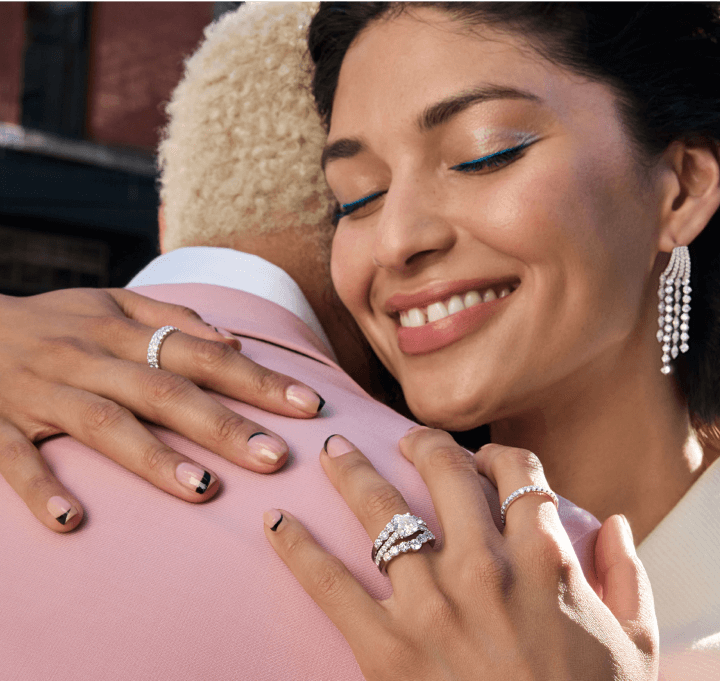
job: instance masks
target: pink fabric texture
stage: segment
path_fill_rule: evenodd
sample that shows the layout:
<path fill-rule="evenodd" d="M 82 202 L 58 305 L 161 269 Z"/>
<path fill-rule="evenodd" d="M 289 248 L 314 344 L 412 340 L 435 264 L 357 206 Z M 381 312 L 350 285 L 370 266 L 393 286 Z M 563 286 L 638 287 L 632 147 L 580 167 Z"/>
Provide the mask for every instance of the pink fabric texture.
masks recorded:
<path fill-rule="evenodd" d="M 318 390 L 327 402 L 320 418 L 293 421 L 218 396 L 223 403 L 283 435 L 291 447 L 292 459 L 279 473 L 263 476 L 240 468 L 170 432 L 152 427 L 160 438 L 221 476 L 222 489 L 212 501 L 194 506 L 164 493 L 107 459 L 67 437 L 52 438 L 41 449 L 54 472 L 82 501 L 87 517 L 78 532 L 58 536 L 39 524 L 4 480 L 0 479 L 0 573 L 1 577 L 0 680 L 39 681 L 152 679 L 160 681 L 245 679 L 255 681 L 359 680 L 363 678 L 344 639 L 298 584 L 264 538 L 262 512 L 273 507 L 291 510 L 325 547 L 340 557 L 374 597 L 388 597 L 391 585 L 370 560 L 371 540 L 327 479 L 317 458 L 329 434 L 342 433 L 372 459 L 378 470 L 402 491 L 410 506 L 440 536 L 430 497 L 419 475 L 398 451 L 397 441 L 412 424 L 371 398 L 332 362 L 321 341 L 298 318 L 277 305 L 233 289 L 206 285 L 184 284 L 138 288 L 137 293 L 195 308 L 207 322 L 240 335 L 244 353 L 259 363 L 295 377 Z M 599 522 L 588 513 L 561 498 L 560 514 L 589 579 L 593 584 L 592 557 Z M 500 514 L 497 494 L 489 481 L 486 486 L 497 522 Z"/>

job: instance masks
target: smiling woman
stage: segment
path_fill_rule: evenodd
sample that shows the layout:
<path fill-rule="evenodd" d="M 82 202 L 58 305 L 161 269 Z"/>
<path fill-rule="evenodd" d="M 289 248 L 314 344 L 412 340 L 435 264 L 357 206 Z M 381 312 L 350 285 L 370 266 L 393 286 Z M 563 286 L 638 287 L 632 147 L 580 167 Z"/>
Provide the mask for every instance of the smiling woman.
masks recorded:
<path fill-rule="evenodd" d="M 502 498 L 522 485 L 548 485 L 607 523 L 617 512 L 626 516 L 647 559 L 661 614 L 661 640 L 668 650 L 718 646 L 720 619 L 706 616 L 709 603 L 720 604 L 720 594 L 707 545 L 718 545 L 717 510 L 709 501 L 720 493 L 717 428 L 720 413 L 719 258 L 711 236 L 720 200 L 720 102 L 714 88 L 720 56 L 717 8 L 711 5 L 601 5 L 526 3 L 328 3 L 321 7 L 310 28 L 309 45 L 315 64 L 314 95 L 329 134 L 323 158 L 327 181 L 339 205 L 332 257 L 333 280 L 338 292 L 381 360 L 399 381 L 411 410 L 423 423 L 452 430 L 469 430 L 488 423 L 493 442 L 520 449 L 479 451 L 479 468 L 489 476 L 499 458 L 521 457 L 526 474 L 505 490 L 497 478 Z M 567 652 L 550 633 L 516 641 L 518 667 L 498 665 L 479 653 L 478 620 L 448 628 L 452 642 L 467 642 L 466 654 L 443 656 L 448 641 L 432 627 L 407 634 L 418 615 L 401 597 L 350 627 L 338 602 L 360 612 L 363 599 L 344 586 L 353 579 L 344 574 L 331 605 L 310 589 L 350 642 L 368 678 L 441 678 L 437 658 L 460 679 L 464 668 L 493 677 L 544 669 L 536 640 L 572 668 L 592 669 L 598 678 L 617 678 L 589 650 Z M 459 614 L 478 608 L 493 622 L 509 616 L 515 632 L 523 629 L 522 598 L 492 609 L 464 580 L 468 557 L 454 560 L 442 550 L 422 567 L 417 556 L 414 578 L 448 599 Z M 429 465 L 420 434 L 412 434 L 400 448 L 419 467 L 437 503 L 436 484 L 451 498 L 462 499 L 462 474 L 443 485 L 431 477 L 449 475 L 450 444 Z M 422 665 L 379 670 L 367 652 L 381 646 L 372 632 L 382 626 L 392 648 L 424 660 Z M 268 535 L 303 584 L 311 583 L 301 556 L 283 554 L 284 543 L 308 538 L 291 518 L 284 539 Z M 324 466 L 347 499 L 353 499 L 343 466 L 328 459 Z M 699 598 L 678 597 L 677 583 L 686 580 L 704 587 Z M 522 592 L 522 558 L 508 559 L 510 581 Z M 571 609 L 577 622 L 599 621 L 588 603 Z M 668 262 L 687 262 L 688 245 L 693 272 L 669 273 Z M 679 550 L 688 558 L 677 565 L 666 556 Z M 687 525 L 692 523 L 701 538 L 688 542 Z M 677 347 L 690 337 L 689 353 L 678 357 Z M 630 679 L 648 677 L 619 663 Z M 635 583 L 635 603 L 650 597 Z M 390 575 L 396 589 L 404 589 L 400 572 Z M 544 622 L 560 621 L 549 607 Z M 371 525 L 361 507 L 356 511 L 361 522 Z"/>

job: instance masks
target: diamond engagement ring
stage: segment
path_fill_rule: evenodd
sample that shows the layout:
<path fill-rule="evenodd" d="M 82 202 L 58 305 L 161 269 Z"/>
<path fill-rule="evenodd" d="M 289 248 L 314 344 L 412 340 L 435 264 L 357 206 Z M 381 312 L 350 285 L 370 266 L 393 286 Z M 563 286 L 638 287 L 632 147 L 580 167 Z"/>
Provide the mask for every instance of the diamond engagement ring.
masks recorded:
<path fill-rule="evenodd" d="M 501 519 L 504 526 L 506 522 L 506 512 L 511 503 L 513 502 L 521 496 L 528 493 L 537 493 L 549 496 L 557 508 L 559 508 L 557 496 L 550 489 L 532 485 L 524 487 L 518 489 L 508 496 L 501 507 Z"/>
<path fill-rule="evenodd" d="M 147 356 L 147 360 L 150 367 L 156 369 L 160 369 L 159 360 L 159 352 L 162 344 L 168 335 L 179 330 L 177 327 L 171 326 L 164 326 L 159 329 L 153 334 L 148 347 Z"/>
<path fill-rule="evenodd" d="M 381 532 L 373 545 L 371 557 L 381 572 L 386 573 L 388 563 L 397 555 L 411 551 L 417 551 L 426 543 L 434 546 L 435 537 L 422 519 L 409 513 L 404 514 L 396 514 Z M 397 543 L 399 539 L 404 539 L 399 543 Z"/>

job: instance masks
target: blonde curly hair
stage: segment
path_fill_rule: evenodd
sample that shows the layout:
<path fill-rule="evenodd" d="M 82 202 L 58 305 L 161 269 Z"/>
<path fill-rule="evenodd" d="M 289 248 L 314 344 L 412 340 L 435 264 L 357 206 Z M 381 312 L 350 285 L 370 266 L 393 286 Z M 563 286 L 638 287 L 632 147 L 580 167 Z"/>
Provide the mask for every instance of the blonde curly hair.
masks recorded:
<path fill-rule="evenodd" d="M 307 233 L 327 254 L 332 228 L 330 218 L 331 197 L 319 163 L 325 136 L 310 93 L 310 67 L 306 44 L 306 29 L 318 3 L 250 3 L 242 5 L 206 28 L 204 40 L 195 53 L 186 60 L 184 75 L 166 108 L 169 120 L 159 147 L 162 198 L 165 222 L 163 251 L 198 245 L 232 246 L 242 243 L 242 234 L 270 233 L 292 226 Z"/>

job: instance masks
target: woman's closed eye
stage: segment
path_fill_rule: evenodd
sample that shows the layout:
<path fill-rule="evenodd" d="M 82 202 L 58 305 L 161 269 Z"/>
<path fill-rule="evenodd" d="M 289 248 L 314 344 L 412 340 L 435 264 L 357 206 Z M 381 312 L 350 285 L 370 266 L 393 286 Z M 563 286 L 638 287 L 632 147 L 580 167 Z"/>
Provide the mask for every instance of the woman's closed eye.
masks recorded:
<path fill-rule="evenodd" d="M 449 169 L 468 173 L 478 172 L 482 170 L 493 169 L 499 168 L 508 164 L 517 159 L 532 142 L 525 142 L 525 143 L 490 154 L 477 159 L 453 166 Z"/>
<path fill-rule="evenodd" d="M 369 195 L 350 203 L 340 205 L 338 210 L 335 215 L 335 220 L 336 222 L 342 218 L 348 216 L 386 193 L 386 191 L 380 191 Z"/>

